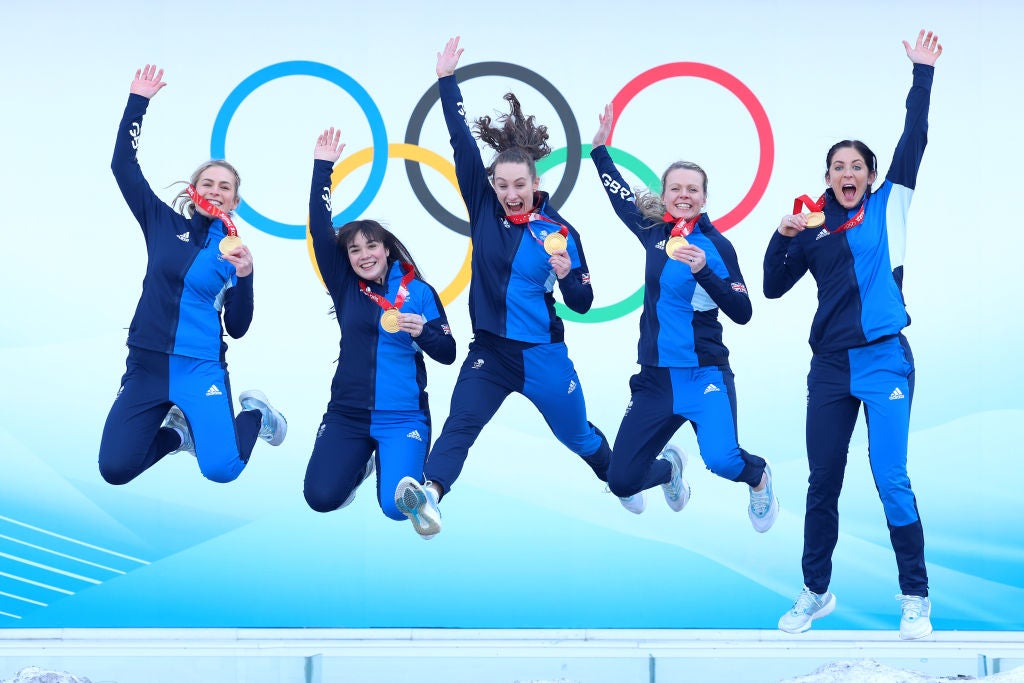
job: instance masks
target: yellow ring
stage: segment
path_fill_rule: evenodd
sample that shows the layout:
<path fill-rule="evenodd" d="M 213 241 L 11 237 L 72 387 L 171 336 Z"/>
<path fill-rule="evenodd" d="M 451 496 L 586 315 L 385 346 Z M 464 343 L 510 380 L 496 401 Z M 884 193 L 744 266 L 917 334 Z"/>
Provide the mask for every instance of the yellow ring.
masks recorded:
<path fill-rule="evenodd" d="M 390 143 L 388 147 L 388 159 L 399 158 L 426 164 L 443 175 L 458 192 L 459 189 L 454 166 L 449 160 L 430 150 L 418 146 L 405 143 Z M 472 243 L 470 239 L 464 260 L 454 279 L 439 294 L 443 306 L 447 306 L 464 290 L 470 281 L 471 270 Z M 373 147 L 367 147 L 343 159 L 332 171 L 332 193 L 346 176 L 361 166 L 370 163 L 373 158 Z M 309 256 L 315 272 L 320 282 L 326 286 L 316 260 L 307 216 L 306 244 Z"/>

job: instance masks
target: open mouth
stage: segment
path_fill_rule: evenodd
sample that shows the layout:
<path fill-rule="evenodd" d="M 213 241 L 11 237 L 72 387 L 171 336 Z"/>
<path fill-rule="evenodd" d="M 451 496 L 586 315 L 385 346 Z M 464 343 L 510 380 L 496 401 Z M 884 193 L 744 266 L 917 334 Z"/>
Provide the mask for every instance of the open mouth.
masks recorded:
<path fill-rule="evenodd" d="M 856 196 L 857 192 L 855 185 L 851 184 L 844 184 L 841 189 L 844 199 L 848 202 L 852 202 Z"/>

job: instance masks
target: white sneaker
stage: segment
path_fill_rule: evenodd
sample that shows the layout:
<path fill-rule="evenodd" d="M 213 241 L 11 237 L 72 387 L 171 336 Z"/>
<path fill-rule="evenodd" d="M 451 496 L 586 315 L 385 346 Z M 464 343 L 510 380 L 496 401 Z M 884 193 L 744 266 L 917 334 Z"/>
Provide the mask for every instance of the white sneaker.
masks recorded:
<path fill-rule="evenodd" d="M 764 533 L 772 527 L 778 515 L 780 507 L 778 500 L 774 493 L 772 474 L 770 466 L 766 463 L 764 471 L 766 482 L 765 488 L 757 492 L 750 486 L 749 497 L 748 516 L 754 529 L 759 533 Z"/>
<path fill-rule="evenodd" d="M 416 479 L 406 476 L 401 479 L 395 491 L 395 501 L 397 508 L 411 520 L 417 533 L 426 540 L 433 538 L 441 531 L 441 516 L 436 495 L 432 487 L 420 484 Z"/>
<path fill-rule="evenodd" d="M 677 512 L 682 510 L 688 503 L 691 493 L 690 483 L 682 476 L 688 460 L 687 454 L 680 448 L 669 443 L 658 457 L 668 462 L 671 466 L 671 476 L 669 481 L 662 485 L 666 501 L 672 510 Z"/>
<path fill-rule="evenodd" d="M 244 391 L 238 397 L 243 410 L 259 410 L 262 416 L 261 426 L 258 436 L 273 446 L 278 446 L 283 442 L 287 433 L 287 422 L 283 415 L 272 406 L 263 392 L 256 390 Z"/>
<path fill-rule="evenodd" d="M 371 454 L 363 473 L 360 479 L 344 502 L 340 505 L 338 509 L 344 508 L 353 502 L 355 498 L 358 489 L 364 481 L 372 475 L 375 470 L 375 460 L 373 455 Z"/>
<path fill-rule="evenodd" d="M 646 505 L 646 498 L 645 491 L 641 491 L 636 494 L 626 497 L 617 497 L 624 508 L 630 512 L 638 515 L 644 512 Z"/>
<path fill-rule="evenodd" d="M 812 621 L 832 613 L 836 605 L 836 598 L 831 592 L 827 591 L 823 594 L 815 594 L 805 586 L 791 609 L 780 618 L 777 628 L 788 633 L 803 633 L 811 628 Z"/>
<path fill-rule="evenodd" d="M 170 452 L 187 452 L 195 458 L 196 454 L 193 436 L 187 421 L 182 412 L 177 405 L 173 405 L 161 425 L 161 428 L 168 428 L 174 430 L 181 437 L 181 443 L 178 448 Z"/>
<path fill-rule="evenodd" d="M 920 596 L 897 594 L 895 598 L 901 601 L 901 618 L 899 632 L 900 639 L 911 640 L 922 638 L 932 633 L 932 626 L 930 620 L 931 605 L 929 598 Z"/>

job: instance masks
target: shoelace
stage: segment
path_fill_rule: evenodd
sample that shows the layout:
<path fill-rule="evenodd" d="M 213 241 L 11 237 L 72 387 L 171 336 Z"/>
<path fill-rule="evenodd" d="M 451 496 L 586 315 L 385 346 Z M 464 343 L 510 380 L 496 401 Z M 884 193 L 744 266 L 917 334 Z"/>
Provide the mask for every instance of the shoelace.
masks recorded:
<path fill-rule="evenodd" d="M 925 612 L 925 597 L 917 596 L 897 594 L 896 598 L 901 601 L 902 617 L 910 621 L 920 618 Z"/>
<path fill-rule="evenodd" d="M 820 606 L 820 600 L 818 596 L 805 587 L 797 599 L 791 611 L 796 614 L 806 614 L 816 609 Z"/>
<path fill-rule="evenodd" d="M 763 517 L 767 512 L 770 506 L 771 501 L 768 490 L 768 485 L 761 491 L 755 491 L 751 488 L 751 508 L 756 516 Z"/>

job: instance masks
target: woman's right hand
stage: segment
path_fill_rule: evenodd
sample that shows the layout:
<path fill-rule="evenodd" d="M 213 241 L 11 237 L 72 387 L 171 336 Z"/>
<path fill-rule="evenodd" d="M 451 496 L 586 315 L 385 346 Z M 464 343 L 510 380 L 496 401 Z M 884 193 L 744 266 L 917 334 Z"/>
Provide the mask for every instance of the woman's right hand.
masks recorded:
<path fill-rule="evenodd" d="M 802 213 L 787 215 L 783 216 L 781 220 L 780 225 L 777 230 L 782 235 L 786 237 L 794 237 L 806 228 L 806 215 Z"/>
<path fill-rule="evenodd" d="M 162 79 L 164 71 L 161 69 L 157 70 L 157 66 L 148 64 L 142 69 L 137 70 L 133 81 L 130 88 L 130 92 L 150 99 L 161 89 L 167 84 Z"/>
<path fill-rule="evenodd" d="M 452 75 L 457 67 L 458 62 L 463 50 L 458 47 L 459 41 L 459 35 L 448 41 L 443 51 L 437 53 L 436 76 L 440 78 Z"/>
<path fill-rule="evenodd" d="M 334 163 L 339 159 L 346 144 L 340 141 L 341 131 L 332 127 L 324 130 L 322 134 L 318 136 L 316 145 L 314 151 L 314 159 L 328 161 Z"/>
<path fill-rule="evenodd" d="M 603 114 L 599 114 L 599 129 L 595 134 L 592 142 L 594 148 L 606 145 L 609 138 L 614 120 L 613 111 L 613 105 L 609 103 L 605 105 Z"/>

